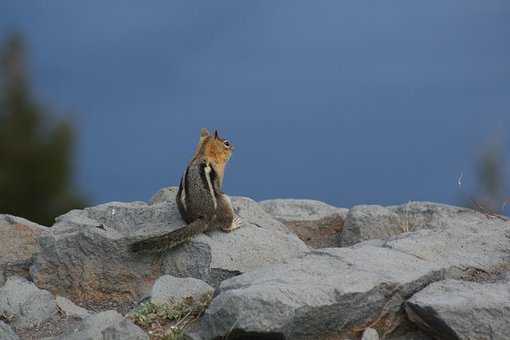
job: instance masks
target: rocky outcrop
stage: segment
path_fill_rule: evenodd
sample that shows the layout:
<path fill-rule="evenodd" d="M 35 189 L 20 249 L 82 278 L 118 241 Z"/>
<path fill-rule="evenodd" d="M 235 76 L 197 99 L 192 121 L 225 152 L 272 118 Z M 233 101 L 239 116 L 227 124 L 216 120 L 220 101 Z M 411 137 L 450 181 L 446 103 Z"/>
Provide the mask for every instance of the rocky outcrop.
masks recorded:
<path fill-rule="evenodd" d="M 100 306 L 108 302 L 120 304 L 136 300 L 140 295 L 147 294 L 160 273 L 157 256 L 135 256 L 128 251 L 127 241 L 136 235 L 175 228 L 181 225 L 170 203 L 150 206 L 143 202 L 123 203 L 114 202 L 82 210 L 74 210 L 58 218 L 50 233 L 40 238 L 41 251 L 35 258 L 31 271 L 34 281 L 38 286 L 82 304 Z"/>
<path fill-rule="evenodd" d="M 192 339 L 203 340 L 227 337 L 231 339 L 348 339 L 427 340 L 448 336 L 459 339 L 482 338 L 488 334 L 496 339 L 509 332 L 505 320 L 509 319 L 510 222 L 462 208 L 426 202 L 414 202 L 398 206 L 357 206 L 348 211 L 310 200 L 274 200 L 258 203 L 248 198 L 233 197 L 233 207 L 243 221 L 241 228 L 229 233 L 213 231 L 198 235 L 179 247 L 160 253 L 132 254 L 127 247 L 133 241 L 185 227 L 174 204 L 176 188 L 163 188 L 149 202 L 113 202 L 70 212 L 58 218 L 54 226 L 46 228 L 12 216 L 0 215 L 0 338 L 17 339 L 12 330 L 22 339 L 144 339 L 157 336 L 186 325 Z M 179 301 L 211 295 L 214 289 L 214 297 L 209 307 L 207 298 L 185 320 L 177 320 Z M 146 330 L 141 329 L 121 314 L 126 314 Z M 152 304 L 142 304 L 150 296 Z"/>
<path fill-rule="evenodd" d="M 416 294 L 406 303 L 406 312 L 410 319 L 426 332 L 438 339 L 486 339 L 501 340 L 508 339 L 510 332 L 510 282 L 483 283 L 469 282 L 454 280 L 448 280 L 432 284 Z"/>
<path fill-rule="evenodd" d="M 219 291 L 202 320 L 201 331 L 205 339 L 212 339 L 232 331 L 232 335 L 253 333 L 278 334 L 293 339 L 319 338 L 334 334 L 355 333 L 368 325 L 384 332 L 398 325 L 403 302 L 429 284 L 447 277 L 470 279 L 474 268 L 487 272 L 497 271 L 508 265 L 508 250 L 510 246 L 510 223 L 497 219 L 490 219 L 483 215 L 467 209 L 460 209 L 455 213 L 447 206 L 415 203 L 415 211 L 425 211 L 424 219 L 434 218 L 430 228 L 403 234 L 387 240 L 366 241 L 349 248 L 342 248 L 318 250 L 280 264 L 264 267 L 225 281 L 221 285 Z"/>
<path fill-rule="evenodd" d="M 185 224 L 180 217 L 175 204 L 175 190 L 168 188 L 155 195 L 153 205 L 142 202 L 121 203 L 114 202 L 80 210 L 74 210 L 58 218 L 50 233 L 40 236 L 40 249 L 31 268 L 32 277 L 38 286 L 94 309 L 101 309 L 106 303 L 109 308 L 128 305 L 149 294 L 154 282 L 160 275 L 167 274 L 182 277 L 193 277 L 204 280 L 213 285 L 218 285 L 221 280 L 256 268 L 265 264 L 275 263 L 302 253 L 309 248 L 294 235 L 289 233 L 288 229 L 262 210 L 255 201 L 244 198 L 235 198 L 233 202 L 236 212 L 244 219 L 244 225 L 232 233 L 212 232 L 198 236 L 186 244 L 162 254 L 146 254 L 136 255 L 128 251 L 128 244 L 134 240 L 182 228 Z"/>
<path fill-rule="evenodd" d="M 39 289 L 32 283 L 22 278 L 12 276 L 9 278 L 4 286 L 0 290 L 0 315 L 6 315 L 10 320 L 10 324 L 16 328 L 29 328 L 46 321 L 50 319 L 56 315 L 57 309 L 54 297 L 47 291 Z"/>
<path fill-rule="evenodd" d="M 31 266 L 33 256 L 39 252 L 38 238 L 48 232 L 48 228 L 39 225 L 22 218 L 9 215 L 0 215 L 0 286 L 4 283 L 6 278 L 13 275 L 24 277 L 29 277 L 29 267 Z"/>
<path fill-rule="evenodd" d="M 206 283 L 200 280 L 192 278 L 178 278 L 168 275 L 164 275 L 157 280 L 152 290 L 151 297 L 151 302 L 156 304 L 175 303 L 180 303 L 186 298 L 190 297 L 197 301 L 199 301 L 203 296 L 208 295 L 212 296 L 214 289 Z"/>
<path fill-rule="evenodd" d="M 269 214 L 284 224 L 294 233 L 310 247 L 315 248 L 336 247 L 340 246 L 338 239 L 344 225 L 344 221 L 348 213 L 348 209 L 334 207 L 319 201 L 303 199 L 274 199 L 260 202 L 260 206 Z"/>

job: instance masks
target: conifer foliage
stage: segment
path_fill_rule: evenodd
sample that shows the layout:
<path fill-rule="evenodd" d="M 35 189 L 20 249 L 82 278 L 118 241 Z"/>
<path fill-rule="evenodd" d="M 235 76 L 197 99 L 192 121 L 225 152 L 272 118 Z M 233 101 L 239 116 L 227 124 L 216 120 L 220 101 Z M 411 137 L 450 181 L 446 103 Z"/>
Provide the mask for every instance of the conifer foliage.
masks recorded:
<path fill-rule="evenodd" d="M 0 212 L 20 216 L 41 224 L 49 226 L 53 223 L 55 217 L 73 208 L 83 207 L 84 202 L 80 195 L 76 193 L 72 184 L 74 140 L 74 129 L 66 119 L 58 121 L 41 105 L 33 98 L 29 82 L 28 71 L 25 59 L 25 48 L 22 36 L 15 34 L 8 37 L 0 48 Z"/>

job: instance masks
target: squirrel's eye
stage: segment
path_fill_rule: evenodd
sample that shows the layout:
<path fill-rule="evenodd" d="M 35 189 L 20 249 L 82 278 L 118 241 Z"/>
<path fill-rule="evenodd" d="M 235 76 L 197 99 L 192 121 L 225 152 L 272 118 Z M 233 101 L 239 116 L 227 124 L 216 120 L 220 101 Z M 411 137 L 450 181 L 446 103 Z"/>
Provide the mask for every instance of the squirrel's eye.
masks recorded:
<path fill-rule="evenodd" d="M 225 140 L 224 143 L 225 147 L 230 147 L 231 145 L 231 143 L 227 140 Z"/>

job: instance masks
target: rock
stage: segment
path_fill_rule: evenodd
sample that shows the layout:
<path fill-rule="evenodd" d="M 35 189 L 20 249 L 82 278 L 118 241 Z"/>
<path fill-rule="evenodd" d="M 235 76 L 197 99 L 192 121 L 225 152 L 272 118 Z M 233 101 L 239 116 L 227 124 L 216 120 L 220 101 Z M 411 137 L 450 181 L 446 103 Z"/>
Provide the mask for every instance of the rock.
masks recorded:
<path fill-rule="evenodd" d="M 151 302 L 158 304 L 169 303 L 177 303 L 188 297 L 192 297 L 196 302 L 205 295 L 213 295 L 214 289 L 206 283 L 200 280 L 192 278 L 177 278 L 169 275 L 165 275 L 157 279 L 152 290 L 151 298 Z"/>
<path fill-rule="evenodd" d="M 101 340 L 105 339 L 112 340 L 149 340 L 149 336 L 140 328 L 117 312 L 112 310 L 92 315 L 84 319 L 76 330 L 72 330 L 68 333 L 57 337 L 51 338 L 51 340 Z"/>
<path fill-rule="evenodd" d="M 128 244 L 133 239 L 180 227 L 183 223 L 176 213 L 176 205 L 170 202 L 152 205 L 141 202 L 124 203 L 113 202 L 81 210 L 74 210 L 58 218 L 49 235 L 40 238 L 41 250 L 35 259 L 31 271 L 34 281 L 38 286 L 49 290 L 56 294 L 67 297 L 80 304 L 90 306 L 93 310 L 107 304 L 107 308 L 112 309 L 112 303 L 119 305 L 135 301 L 141 296 L 148 294 L 156 278 L 160 276 L 159 254 L 149 254 L 139 256 L 129 252 Z"/>
<path fill-rule="evenodd" d="M 273 231 L 277 231 L 286 234 L 290 232 L 288 228 L 283 224 L 275 219 L 262 208 L 258 203 L 251 199 L 246 197 L 232 197 L 232 201 L 234 210 L 236 214 L 240 216 L 246 223 L 251 224 L 263 229 Z"/>
<path fill-rule="evenodd" d="M 383 333 L 400 323 L 404 317 L 401 311 L 405 300 L 432 282 L 454 277 L 465 276 L 473 267 L 489 272 L 508 265 L 508 250 L 510 246 L 510 223 L 497 219 L 490 219 L 474 211 L 459 208 L 456 214 L 448 206 L 415 203 L 414 211 L 423 211 L 427 214 L 422 219 L 433 218 L 430 228 L 402 234 L 387 240 L 373 240 L 359 243 L 352 247 L 315 250 L 282 263 L 263 267 L 222 282 L 215 298 L 200 322 L 200 334 L 207 340 L 229 333 L 232 339 L 248 334 L 274 334 L 292 339 L 320 338 L 330 336 L 341 336 L 353 338 L 353 334 L 369 326 Z"/>
<path fill-rule="evenodd" d="M 199 235 L 186 244 L 161 254 L 132 254 L 127 247 L 134 241 L 184 227 L 185 223 L 181 218 L 175 203 L 175 189 L 167 188 L 156 194 L 152 205 L 141 202 L 122 203 L 112 202 L 80 210 L 73 210 L 59 218 L 48 234 L 39 237 L 40 249 L 30 269 L 34 281 L 38 286 L 61 296 L 67 297 L 78 304 L 94 310 L 118 309 L 124 311 L 141 298 L 148 295 L 156 279 L 164 273 L 182 277 L 193 277 L 217 284 L 224 278 L 299 254 L 309 249 L 282 224 L 263 211 L 256 202 L 243 198 L 234 199 L 234 209 L 246 222 L 243 227 L 231 233 L 217 232 Z"/>
<path fill-rule="evenodd" d="M 6 324 L 0 320 L 0 339 L 5 340 L 16 340 L 20 339 L 18 337 L 10 327 L 10 326 Z"/>
<path fill-rule="evenodd" d="M 91 313 L 87 310 L 74 304 L 73 302 L 66 298 L 65 297 L 57 296 L 56 299 L 56 304 L 57 306 L 66 316 L 76 318 L 84 318 L 90 315 Z"/>
<path fill-rule="evenodd" d="M 440 339 L 507 339 L 510 332 L 510 282 L 490 283 L 481 283 L 452 280 L 447 280 L 432 284 L 416 294 L 406 303 L 406 310 L 408 317 L 427 333 Z"/>
<path fill-rule="evenodd" d="M 150 204 L 155 204 L 167 202 L 172 202 L 174 201 L 177 194 L 178 188 L 179 187 L 166 187 L 161 189 L 157 192 L 157 193 L 153 195 L 149 203 Z"/>
<path fill-rule="evenodd" d="M 353 329 L 360 328 L 371 320 L 376 320 L 385 308 L 403 303 L 404 298 L 419 290 L 429 282 L 440 279 L 442 275 L 440 268 L 412 256 L 380 247 L 366 246 L 358 249 L 336 248 L 313 251 L 302 257 L 288 260 L 287 263 L 264 267 L 223 282 L 216 297 L 206 312 L 201 323 L 201 334 L 207 339 L 213 339 L 218 336 L 223 336 L 233 328 L 232 335 L 241 336 L 246 333 L 276 333 L 290 339 L 300 339 L 319 338 L 334 335 L 339 332 L 344 336 L 351 335 Z"/>
<path fill-rule="evenodd" d="M 48 228 L 39 225 L 22 218 L 9 215 L 0 215 L 0 287 L 7 277 L 14 275 L 29 278 L 29 268 L 32 263 L 32 257 L 39 252 L 38 237 L 48 232 Z"/>
<path fill-rule="evenodd" d="M 319 201 L 299 199 L 275 199 L 260 202 L 261 207 L 268 213 L 284 224 L 309 246 L 314 248 L 335 247 L 339 246 L 338 235 L 343 229 L 344 222 L 348 209 L 334 207 Z"/>
<path fill-rule="evenodd" d="M 377 331 L 374 329 L 369 327 L 368 329 L 367 327 L 363 333 L 361 340 L 379 340 L 379 336 Z"/>
<path fill-rule="evenodd" d="M 9 278 L 4 286 L 0 290 L 0 315 L 4 314 L 15 317 L 10 324 L 17 328 L 28 328 L 39 324 L 53 317 L 57 312 L 55 301 L 51 293 L 47 291 L 39 289 L 32 283 L 22 278 L 12 276 Z"/>
<path fill-rule="evenodd" d="M 344 229 L 340 237 L 340 246 L 349 246 L 364 240 L 375 239 L 382 239 L 408 232 L 424 229 L 442 229 L 448 225 L 448 219 L 457 218 L 464 213 L 471 217 L 472 211 L 469 209 L 427 202 L 411 202 L 398 206 L 383 207 L 376 205 L 362 205 L 356 206 L 350 209 L 345 221 Z"/>
<path fill-rule="evenodd" d="M 163 256 L 162 265 L 162 272 L 178 277 L 193 277 L 204 281 L 216 288 L 224 279 L 247 272 L 268 264 L 278 263 L 290 258 L 303 254 L 309 249 L 296 235 L 289 233 L 286 227 L 272 218 L 259 207 L 257 203 L 250 199 L 244 198 L 233 198 L 232 202 L 236 213 L 242 217 L 243 221 L 242 227 L 230 233 L 215 231 L 196 236 L 192 241 L 178 248 L 169 251 Z"/>
<path fill-rule="evenodd" d="M 273 217 L 281 221 L 291 222 L 302 221 L 315 221 L 337 215 L 343 218 L 345 218 L 349 210 L 344 208 L 337 208 L 319 201 L 306 199 L 273 199 L 271 200 L 266 200 L 259 203 L 262 208 Z"/>

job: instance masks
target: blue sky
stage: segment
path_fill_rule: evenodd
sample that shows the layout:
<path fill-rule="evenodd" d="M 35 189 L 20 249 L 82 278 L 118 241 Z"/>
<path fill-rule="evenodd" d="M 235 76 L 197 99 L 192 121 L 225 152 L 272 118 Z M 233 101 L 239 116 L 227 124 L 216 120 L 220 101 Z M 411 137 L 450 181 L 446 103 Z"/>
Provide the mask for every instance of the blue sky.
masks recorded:
<path fill-rule="evenodd" d="M 468 192 L 474 178 L 473 167 L 478 154 L 494 135 L 500 135 L 509 156 L 510 90 L 510 1 L 445 0 L 364 2 L 360 1 L 155 1 L 150 3 L 134 1 L 6 1 L 0 3 L 0 37 L 12 31 L 22 32 L 27 40 L 35 94 L 58 114 L 72 117 L 79 134 L 77 153 L 77 183 L 93 202 L 146 200 L 160 187 L 176 184 L 193 151 L 201 127 L 216 128 L 237 147 L 226 174 L 225 192 L 260 199 L 283 197 L 311 198 L 346 207 L 364 203 L 393 204 L 417 199 L 454 203 L 460 201 L 456 178 L 464 171 Z"/>

